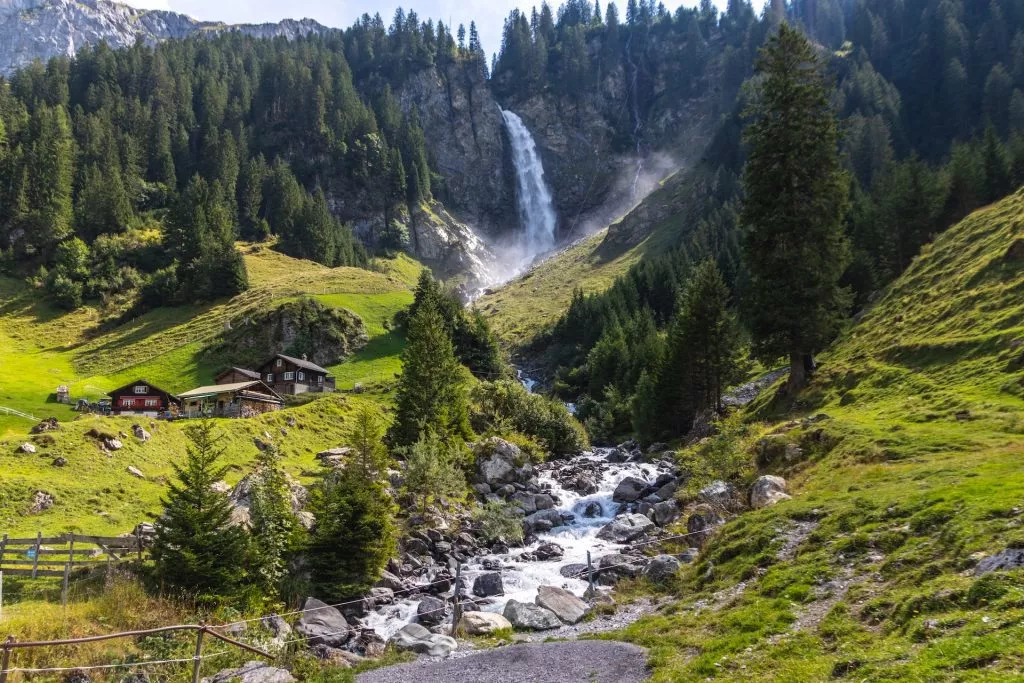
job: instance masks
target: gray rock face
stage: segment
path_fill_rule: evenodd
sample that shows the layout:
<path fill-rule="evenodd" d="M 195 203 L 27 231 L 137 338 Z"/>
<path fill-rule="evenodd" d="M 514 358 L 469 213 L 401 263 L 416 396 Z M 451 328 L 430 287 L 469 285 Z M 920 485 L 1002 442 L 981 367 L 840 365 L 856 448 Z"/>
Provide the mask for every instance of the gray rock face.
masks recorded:
<path fill-rule="evenodd" d="M 569 624 L 575 624 L 582 620 L 588 611 L 588 605 L 582 600 L 567 590 L 552 586 L 539 586 L 536 604 L 552 612 L 562 621 Z"/>
<path fill-rule="evenodd" d="M 657 503 L 653 506 L 653 519 L 656 524 L 660 526 L 664 526 L 676 520 L 679 515 L 679 511 L 678 506 L 674 500 L 668 500 Z"/>
<path fill-rule="evenodd" d="M 478 472 L 481 480 L 493 488 L 513 483 L 517 480 L 517 472 L 516 461 L 522 457 L 520 449 L 515 445 L 497 437 L 493 437 L 478 445 L 478 448 L 491 450 L 490 455 L 479 460 L 478 465 Z"/>
<path fill-rule="evenodd" d="M 429 596 L 423 596 L 417 608 L 417 619 L 419 623 L 429 627 L 440 624 L 445 619 L 446 605 L 444 600 Z"/>
<path fill-rule="evenodd" d="M 646 516 L 636 513 L 632 513 L 617 518 L 602 528 L 596 538 L 616 543 L 628 543 L 644 535 L 656 525 Z"/>
<path fill-rule="evenodd" d="M 738 512 L 743 510 L 745 506 L 742 495 L 739 492 L 733 485 L 720 480 L 716 480 L 701 490 L 698 496 L 702 502 L 722 510 L 733 512 Z"/>
<path fill-rule="evenodd" d="M 477 577 L 474 581 L 472 590 L 473 594 L 479 597 L 489 597 L 504 594 L 502 578 L 500 572 L 490 572 Z"/>
<path fill-rule="evenodd" d="M 1007 549 L 981 560 L 975 568 L 975 574 L 980 576 L 995 571 L 1007 571 L 1024 567 L 1024 549 Z"/>
<path fill-rule="evenodd" d="M 463 613 L 458 624 L 459 629 L 468 635 L 487 635 L 500 630 L 511 629 L 512 625 L 503 615 L 491 612 L 471 611 Z"/>
<path fill-rule="evenodd" d="M 703 546 L 712 535 L 717 527 L 724 524 L 724 520 L 714 507 L 704 504 L 695 507 L 691 512 L 687 522 L 687 531 L 690 535 L 690 540 L 698 546 Z"/>
<path fill-rule="evenodd" d="M 557 628 L 562 625 L 560 619 L 551 611 L 536 604 L 524 603 L 514 600 L 509 600 L 504 609 L 503 615 L 516 629 L 543 630 Z"/>
<path fill-rule="evenodd" d="M 446 657 L 457 648 L 457 642 L 451 637 L 432 633 L 420 624 L 412 623 L 407 625 L 393 635 L 389 642 L 400 650 L 406 650 L 435 657 Z"/>
<path fill-rule="evenodd" d="M 770 475 L 765 475 L 758 478 L 751 487 L 750 496 L 751 508 L 758 509 L 774 505 L 781 501 L 791 499 L 787 492 L 787 482 L 781 477 Z"/>
<path fill-rule="evenodd" d="M 340 611 L 315 598 L 308 597 L 303 606 L 303 612 L 295 627 L 296 632 L 301 636 L 309 639 L 309 645 L 323 644 L 332 647 L 338 647 L 348 641 L 352 633 L 347 621 Z"/>
<path fill-rule="evenodd" d="M 655 583 L 662 583 L 676 574 L 682 565 L 679 559 L 670 555 L 660 555 L 653 558 L 644 568 L 641 573 Z"/>
<path fill-rule="evenodd" d="M 258 661 L 251 661 L 239 668 L 222 670 L 210 678 L 202 679 L 203 683 L 292 683 L 296 680 L 287 670 L 271 666 L 264 662 Z"/>
<path fill-rule="evenodd" d="M 541 510 L 529 515 L 525 518 L 524 522 L 529 528 L 535 532 L 545 532 L 563 524 L 561 513 L 553 509 Z"/>
<path fill-rule="evenodd" d="M 629 476 L 622 480 L 616 487 L 613 494 L 613 501 L 620 503 L 626 503 L 633 502 L 639 499 L 642 493 L 647 487 L 647 482 L 636 477 Z"/>

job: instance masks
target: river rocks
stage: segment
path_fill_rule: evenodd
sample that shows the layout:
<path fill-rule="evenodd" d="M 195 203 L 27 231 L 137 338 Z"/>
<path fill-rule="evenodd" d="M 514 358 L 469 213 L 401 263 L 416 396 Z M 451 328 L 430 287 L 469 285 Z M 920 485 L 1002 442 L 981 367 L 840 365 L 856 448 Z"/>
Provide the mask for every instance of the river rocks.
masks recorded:
<path fill-rule="evenodd" d="M 488 635 L 500 630 L 512 629 L 512 624 L 503 615 L 492 612 L 472 611 L 467 611 L 459 618 L 458 629 L 471 636 Z"/>
<path fill-rule="evenodd" d="M 653 521 L 659 526 L 664 526 L 676 520 L 679 515 L 679 509 L 677 503 L 673 500 L 667 500 L 655 504 L 653 507 Z"/>
<path fill-rule="evenodd" d="M 446 604 L 444 600 L 429 596 L 423 596 L 417 608 L 417 618 L 418 622 L 426 626 L 434 626 L 439 624 L 444 620 L 446 611 Z"/>
<path fill-rule="evenodd" d="M 29 514 L 37 514 L 49 510 L 54 506 L 55 502 L 53 495 L 45 491 L 35 491 L 32 500 L 32 502 L 28 510 Z"/>
<path fill-rule="evenodd" d="M 536 604 L 552 612 L 562 621 L 569 624 L 575 624 L 582 620 L 589 610 L 588 605 L 582 600 L 567 590 L 552 586 L 539 586 Z"/>
<path fill-rule="evenodd" d="M 238 668 L 223 670 L 211 677 L 202 679 L 202 683 L 293 683 L 296 679 L 285 669 L 271 666 L 261 661 L 251 661 Z"/>
<path fill-rule="evenodd" d="M 504 609 L 503 615 L 515 628 L 533 630 L 547 630 L 560 627 L 562 623 L 557 616 L 549 610 L 536 604 L 524 603 L 514 600 L 509 600 Z"/>
<path fill-rule="evenodd" d="M 743 497 L 733 485 L 720 480 L 716 480 L 701 490 L 698 496 L 700 501 L 719 509 L 730 512 L 741 512 L 746 507 Z"/>
<path fill-rule="evenodd" d="M 1024 567 L 1024 549 L 1019 549 L 1011 548 L 999 552 L 994 555 L 985 558 L 980 561 L 975 568 L 975 575 L 983 575 L 995 571 L 1008 571 Z"/>
<path fill-rule="evenodd" d="M 546 533 L 555 527 L 563 525 L 563 520 L 560 512 L 553 509 L 541 510 L 527 516 L 524 520 L 524 524 L 528 529 L 534 533 Z"/>
<path fill-rule="evenodd" d="M 758 509 L 774 505 L 784 500 L 788 500 L 792 497 L 786 493 L 787 484 L 784 478 L 771 475 L 765 475 L 758 478 L 752 486 L 750 493 L 750 503 L 752 508 Z"/>
<path fill-rule="evenodd" d="M 587 565 L 580 563 L 571 563 L 562 566 L 559 570 L 560 575 L 566 578 L 578 578 L 585 577 L 587 570 Z"/>
<path fill-rule="evenodd" d="M 505 594 L 501 575 L 499 572 L 490 572 L 478 576 L 474 581 L 472 591 L 477 597 L 488 597 Z"/>
<path fill-rule="evenodd" d="M 317 645 L 309 649 L 314 656 L 333 667 L 348 669 L 361 663 L 366 659 L 355 653 L 345 650 L 337 648 L 333 648 L 323 645 Z"/>
<path fill-rule="evenodd" d="M 598 582 L 604 585 L 613 585 L 624 578 L 634 578 L 639 574 L 643 560 L 617 553 L 614 553 L 600 557 L 597 562 L 598 568 L 596 574 Z"/>
<path fill-rule="evenodd" d="M 17 450 L 21 453 L 26 454 L 35 454 L 37 451 L 36 446 L 30 443 L 26 442 L 20 445 Z"/>
<path fill-rule="evenodd" d="M 387 588 L 395 592 L 403 591 L 405 587 L 401 579 L 393 573 L 386 570 L 382 572 L 381 577 L 375 586 Z"/>
<path fill-rule="evenodd" d="M 522 462 L 525 458 L 518 446 L 498 437 L 492 437 L 478 443 L 476 447 L 478 463 L 478 472 L 481 480 L 492 487 L 506 485 L 517 481 L 517 463 Z"/>
<path fill-rule="evenodd" d="M 601 517 L 603 513 L 600 503 L 591 500 L 584 508 L 582 515 L 585 518 L 591 519 Z"/>
<path fill-rule="evenodd" d="M 403 545 L 406 552 L 415 555 L 430 555 L 430 547 L 428 542 L 416 537 L 411 537 L 406 539 Z"/>
<path fill-rule="evenodd" d="M 723 524 L 725 520 L 714 507 L 702 503 L 691 510 L 687 523 L 687 531 L 690 535 L 691 541 L 702 547 L 712 535 L 717 527 Z"/>
<path fill-rule="evenodd" d="M 383 655 L 386 647 L 386 643 L 376 632 L 371 629 L 364 628 L 355 639 L 348 644 L 348 647 L 364 657 L 373 658 L 378 658 Z"/>
<path fill-rule="evenodd" d="M 669 555 L 660 555 L 653 558 L 642 570 L 641 574 L 657 584 L 665 581 L 674 576 L 681 569 L 682 564 L 676 557 Z"/>
<path fill-rule="evenodd" d="M 629 476 L 619 482 L 614 491 L 613 496 L 613 501 L 619 503 L 627 503 L 634 502 L 640 498 L 643 492 L 648 487 L 648 483 L 634 476 Z"/>
<path fill-rule="evenodd" d="M 564 550 L 561 546 L 552 542 L 540 544 L 534 552 L 538 560 L 545 561 L 559 559 L 563 556 Z"/>
<path fill-rule="evenodd" d="M 646 516 L 636 513 L 632 513 L 618 517 L 601 529 L 597 534 L 597 538 L 615 543 L 627 543 L 643 536 L 654 527 L 654 523 Z"/>
<path fill-rule="evenodd" d="M 393 635 L 389 641 L 396 649 L 410 651 L 435 657 L 446 657 L 457 648 L 457 642 L 453 638 L 438 634 L 432 633 L 422 625 L 415 623 L 409 623 Z"/>
<path fill-rule="evenodd" d="M 349 640 L 351 634 L 348 623 L 342 613 L 333 607 L 327 605 L 316 598 L 308 597 L 303 606 L 303 611 L 295 627 L 296 632 L 301 636 L 308 639 L 310 645 L 322 644 L 332 647 L 337 647 Z"/>

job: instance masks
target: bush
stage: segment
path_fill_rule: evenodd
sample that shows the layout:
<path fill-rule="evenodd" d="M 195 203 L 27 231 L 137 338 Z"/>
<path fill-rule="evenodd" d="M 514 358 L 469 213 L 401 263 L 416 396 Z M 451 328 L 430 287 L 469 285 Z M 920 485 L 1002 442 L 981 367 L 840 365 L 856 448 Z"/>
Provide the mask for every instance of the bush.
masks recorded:
<path fill-rule="evenodd" d="M 50 278 L 47 283 L 47 290 L 50 296 L 56 305 L 67 310 L 74 310 L 81 306 L 83 294 L 83 287 L 81 283 L 73 281 L 63 274 L 57 274 Z"/>
<path fill-rule="evenodd" d="M 473 514 L 474 520 L 480 527 L 482 537 L 490 543 L 500 540 L 516 544 L 522 543 L 524 537 L 521 519 L 513 510 L 512 506 L 500 501 L 489 501 L 482 507 L 476 509 Z"/>
<path fill-rule="evenodd" d="M 514 431 L 542 442 L 551 453 L 557 455 L 571 455 L 586 449 L 589 445 L 585 430 L 563 404 L 537 394 L 531 394 L 516 380 L 500 380 L 495 382 L 481 382 L 473 388 L 471 396 L 473 407 L 472 422 L 477 431 L 503 433 Z"/>

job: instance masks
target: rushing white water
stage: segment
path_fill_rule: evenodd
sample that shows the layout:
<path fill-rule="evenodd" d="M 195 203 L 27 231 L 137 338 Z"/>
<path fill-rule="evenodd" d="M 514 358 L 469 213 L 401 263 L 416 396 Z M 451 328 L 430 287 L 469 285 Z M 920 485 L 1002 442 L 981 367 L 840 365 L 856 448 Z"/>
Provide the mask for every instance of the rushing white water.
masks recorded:
<path fill-rule="evenodd" d="M 519 116 L 510 111 L 503 110 L 502 114 L 511 143 L 517 183 L 517 200 L 521 224 L 524 232 L 522 262 L 528 264 L 537 256 L 551 251 L 555 245 L 556 214 L 554 210 L 551 192 L 545 180 L 542 162 L 533 137 Z"/>

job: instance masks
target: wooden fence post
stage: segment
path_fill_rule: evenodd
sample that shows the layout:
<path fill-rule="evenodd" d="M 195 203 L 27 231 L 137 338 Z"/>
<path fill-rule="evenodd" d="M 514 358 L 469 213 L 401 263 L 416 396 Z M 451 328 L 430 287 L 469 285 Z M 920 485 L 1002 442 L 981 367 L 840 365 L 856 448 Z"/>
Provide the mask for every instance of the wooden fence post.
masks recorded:
<path fill-rule="evenodd" d="M 592 600 L 596 595 L 594 584 L 593 570 L 590 551 L 588 549 L 587 554 L 587 567 L 589 588 L 589 592 L 591 596 Z"/>
<path fill-rule="evenodd" d="M 135 532 L 137 551 L 137 557 L 140 562 L 142 561 L 143 549 L 143 543 L 141 533 L 137 526 Z"/>
<path fill-rule="evenodd" d="M 65 564 L 63 578 L 61 598 L 62 607 L 66 607 L 67 603 L 69 585 L 69 581 L 71 569 L 71 563 L 69 562 Z"/>
<path fill-rule="evenodd" d="M 458 563 L 456 571 L 455 587 L 453 597 L 453 620 L 451 634 L 452 637 L 456 637 L 460 616 L 461 607 L 460 602 L 461 578 L 461 563 Z"/>
<path fill-rule="evenodd" d="M 11 652 L 11 647 L 15 640 L 14 635 L 9 635 L 3 646 L 2 656 L 0 654 L 0 683 L 6 683 L 7 679 Z"/>
<path fill-rule="evenodd" d="M 203 644 L 203 640 L 205 633 L 207 627 L 203 623 L 197 633 L 197 638 L 195 652 L 193 660 L 193 664 L 192 683 L 199 683 L 201 664 L 201 656 Z"/>
<path fill-rule="evenodd" d="M 31 578 L 34 579 L 36 578 L 39 559 L 39 554 L 41 543 L 42 535 L 41 531 L 38 531 L 36 543 L 34 547 L 35 549 L 34 556 L 34 560 Z"/>
<path fill-rule="evenodd" d="M 4 555 L 6 548 L 8 538 L 8 534 L 5 533 L 0 540 L 0 570 L 3 567 Z"/>

